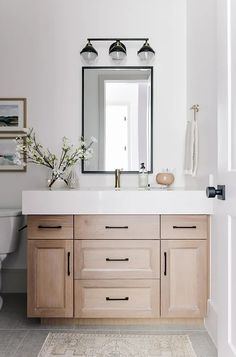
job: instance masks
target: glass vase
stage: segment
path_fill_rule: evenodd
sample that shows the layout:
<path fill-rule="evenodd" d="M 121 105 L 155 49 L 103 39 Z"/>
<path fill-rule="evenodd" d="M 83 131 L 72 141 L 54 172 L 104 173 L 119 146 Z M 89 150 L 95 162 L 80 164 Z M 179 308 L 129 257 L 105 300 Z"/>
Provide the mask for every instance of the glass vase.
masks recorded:
<path fill-rule="evenodd" d="M 59 175 L 55 175 L 52 173 L 50 178 L 49 178 L 47 182 L 48 182 L 48 186 L 49 190 L 57 190 L 64 189 L 68 187 L 67 182 L 63 176 Z"/>
<path fill-rule="evenodd" d="M 70 172 L 68 176 L 66 182 L 67 180 L 68 187 L 71 189 L 78 189 L 79 187 L 79 178 L 77 174 L 75 169 L 73 168 Z"/>

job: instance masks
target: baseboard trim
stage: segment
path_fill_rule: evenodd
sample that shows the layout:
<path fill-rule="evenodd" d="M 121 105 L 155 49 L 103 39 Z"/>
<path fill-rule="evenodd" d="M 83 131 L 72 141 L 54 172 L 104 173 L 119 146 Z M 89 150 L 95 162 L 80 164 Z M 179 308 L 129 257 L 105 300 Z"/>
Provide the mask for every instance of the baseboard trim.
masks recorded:
<path fill-rule="evenodd" d="M 167 325 L 171 326 L 172 325 L 186 325 L 197 329 L 204 326 L 204 320 L 200 318 L 188 318 L 184 319 L 178 318 L 175 319 L 173 318 L 166 319 L 160 318 L 105 318 L 41 318 L 41 325 L 113 325 L 111 326 L 118 325 L 146 325 L 150 326 Z"/>
<path fill-rule="evenodd" d="M 6 293 L 26 293 L 27 289 L 27 273 L 26 269 L 4 269 L 1 271 L 2 275 L 2 287 L 1 292 Z"/>
<path fill-rule="evenodd" d="M 208 306 L 207 310 L 208 310 L 207 316 L 204 321 L 205 325 L 205 327 L 212 340 L 216 347 L 217 347 L 217 310 L 216 306 L 213 301 L 209 299 L 208 302 Z"/>

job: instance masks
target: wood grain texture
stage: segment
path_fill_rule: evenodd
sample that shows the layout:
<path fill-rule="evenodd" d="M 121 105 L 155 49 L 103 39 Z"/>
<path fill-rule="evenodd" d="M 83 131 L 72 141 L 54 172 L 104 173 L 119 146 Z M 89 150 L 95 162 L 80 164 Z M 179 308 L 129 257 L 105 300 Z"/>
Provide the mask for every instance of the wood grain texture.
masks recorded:
<path fill-rule="evenodd" d="M 206 312 L 208 273 L 207 252 L 209 228 L 208 215 L 166 215 L 162 216 L 156 215 L 79 215 L 74 216 L 28 216 L 28 317 L 40 317 L 45 321 L 62 321 L 66 318 L 68 323 L 84 323 L 109 321 L 115 324 L 151 321 L 155 324 L 174 321 L 178 323 L 190 321 L 201 321 Z M 71 276 L 67 275 L 67 252 L 71 252 L 70 261 Z M 167 275 L 164 275 L 164 251 L 167 255 Z M 110 301 L 105 297 L 116 298 L 129 298 L 125 300 Z M 39 228 L 39 226 L 48 226 L 54 228 Z M 73 243 L 74 247 L 74 263 L 73 260 Z M 75 238 L 73 242 L 73 227 Z M 191 228 L 178 228 L 187 226 Z"/>
<path fill-rule="evenodd" d="M 156 240 L 75 240 L 75 257 L 74 261 L 75 267 L 75 279 L 115 279 L 160 278 L 160 241 Z"/>
<path fill-rule="evenodd" d="M 207 239 L 208 231 L 208 215 L 161 215 L 161 239 Z"/>
<path fill-rule="evenodd" d="M 75 296 L 75 317 L 96 318 L 102 317 L 103 318 L 130 318 L 128 317 L 138 318 L 145 317 L 154 318 L 159 316 L 160 303 L 159 296 L 160 298 L 159 288 L 160 280 L 136 280 L 75 280 L 74 290 Z M 107 301 L 107 298 L 112 299 L 126 299 L 128 300 Z"/>
<path fill-rule="evenodd" d="M 208 243 L 204 240 L 166 240 L 161 242 L 161 316 L 165 318 L 173 317 L 174 318 L 193 318 L 204 317 L 206 313 L 207 293 L 207 252 L 206 245 Z M 167 253 L 166 272 L 165 276 L 165 268 L 164 253 Z"/>
<path fill-rule="evenodd" d="M 32 216 L 28 216 L 28 239 L 73 239 L 73 215 L 64 216 L 66 215 L 34 215 Z"/>
<path fill-rule="evenodd" d="M 73 317 L 73 240 L 28 240 L 28 267 L 27 272 L 28 276 L 27 281 L 27 287 L 28 297 L 27 301 L 28 317 Z M 70 259 L 68 262 L 68 253 L 70 253 Z M 70 275 L 68 275 L 68 268 L 70 271 Z"/>
<path fill-rule="evenodd" d="M 160 215 L 76 215 L 75 218 L 75 239 L 143 239 L 160 239 Z"/>

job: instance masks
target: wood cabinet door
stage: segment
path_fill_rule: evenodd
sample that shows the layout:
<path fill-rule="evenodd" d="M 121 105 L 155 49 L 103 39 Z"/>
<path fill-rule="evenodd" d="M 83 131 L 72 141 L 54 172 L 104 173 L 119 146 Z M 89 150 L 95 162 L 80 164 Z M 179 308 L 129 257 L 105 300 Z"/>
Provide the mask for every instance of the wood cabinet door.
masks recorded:
<path fill-rule="evenodd" d="M 28 247 L 28 317 L 73 317 L 73 240 L 28 240 Z"/>
<path fill-rule="evenodd" d="M 165 318 L 193 318 L 204 317 L 206 313 L 207 293 L 207 240 L 166 240 L 161 242 L 161 316 Z"/>

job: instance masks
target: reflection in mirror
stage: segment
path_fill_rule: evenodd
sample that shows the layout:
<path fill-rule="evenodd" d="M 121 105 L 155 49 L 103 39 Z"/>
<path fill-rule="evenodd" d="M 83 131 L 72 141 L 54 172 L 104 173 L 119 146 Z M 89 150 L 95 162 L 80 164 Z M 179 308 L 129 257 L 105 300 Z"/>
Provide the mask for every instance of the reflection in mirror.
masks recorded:
<path fill-rule="evenodd" d="M 97 138 L 98 142 L 94 149 L 94 153 L 93 158 L 88 161 L 83 163 L 82 172 L 112 172 L 117 168 L 122 169 L 126 172 L 138 172 L 141 162 L 144 162 L 148 171 L 152 171 L 152 87 L 153 71 L 151 67 L 83 67 L 83 101 L 82 134 L 85 139 L 93 136 Z"/>

